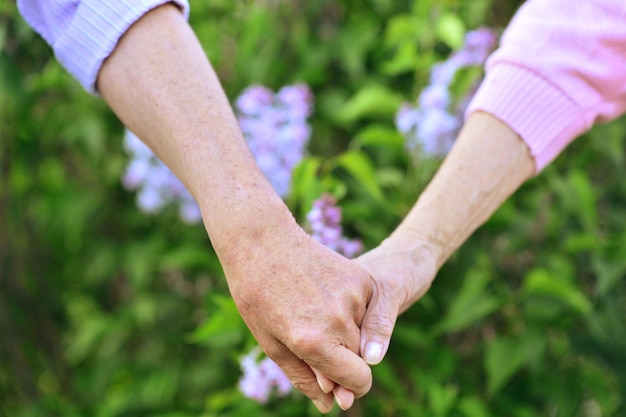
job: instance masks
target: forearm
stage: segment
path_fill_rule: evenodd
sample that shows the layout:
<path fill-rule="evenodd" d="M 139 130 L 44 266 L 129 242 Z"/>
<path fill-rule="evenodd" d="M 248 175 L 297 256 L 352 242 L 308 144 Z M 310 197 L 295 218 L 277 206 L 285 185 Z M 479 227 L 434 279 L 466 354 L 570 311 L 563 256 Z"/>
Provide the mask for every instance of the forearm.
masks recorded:
<path fill-rule="evenodd" d="M 454 147 L 445 160 L 435 176 L 405 219 L 385 243 L 406 246 L 414 242 L 429 243 L 437 255 L 437 268 L 439 268 L 464 241 L 495 212 L 498 207 L 526 180 L 534 174 L 534 162 L 524 142 L 507 126 L 489 114 L 478 112 L 469 117 Z"/>
<path fill-rule="evenodd" d="M 207 231 L 219 255 L 225 259 L 241 247 L 241 239 L 258 240 L 274 226 L 293 227 L 295 223 L 287 208 L 258 169 L 248 149 L 230 105 L 212 68 L 194 34 L 177 8 L 170 4 L 153 10 L 133 25 L 123 37 L 113 53 L 104 63 L 98 79 L 98 88 L 103 97 L 125 125 L 146 142 L 160 159 L 166 163 L 188 188 L 200 206 Z"/>

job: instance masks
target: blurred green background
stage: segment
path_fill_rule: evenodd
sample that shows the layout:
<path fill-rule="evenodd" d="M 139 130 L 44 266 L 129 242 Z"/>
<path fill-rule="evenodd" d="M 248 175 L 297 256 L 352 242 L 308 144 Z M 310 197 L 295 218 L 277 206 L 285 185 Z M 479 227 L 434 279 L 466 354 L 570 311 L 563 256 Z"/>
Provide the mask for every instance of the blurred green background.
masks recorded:
<path fill-rule="evenodd" d="M 122 145 L 124 128 L 100 99 L 87 94 L 56 62 L 49 47 L 22 21 L 12 0 L 0 0 L 0 416 L 148 416 L 152 417 L 223 416 L 288 416 L 319 415 L 303 396 L 296 394 L 260 405 L 244 397 L 236 388 L 240 373 L 238 360 L 254 343 L 230 301 L 220 267 L 202 227 L 183 225 L 173 209 L 151 217 L 138 211 L 133 196 L 119 182 L 127 160 Z M 373 369 L 375 381 L 371 393 L 346 414 L 353 416 L 510 417 L 626 417 L 626 180 L 626 119 L 597 127 L 567 149 L 546 171 L 523 186 L 444 266 L 427 296 L 399 319 L 386 361 Z M 298 167 L 289 204 L 299 220 L 322 190 L 335 194 L 344 212 L 344 229 L 371 248 L 386 236 L 412 205 L 440 162 L 431 160 L 416 161 L 404 151 L 403 139 L 394 128 L 394 115 L 403 101 L 413 101 L 427 82 L 431 66 L 447 57 L 466 31 L 482 26 L 502 29 L 522 1 L 496 0 L 343 0 L 289 1 L 193 0 L 190 21 L 221 78 L 228 96 L 234 99 L 247 86 L 257 82 L 274 89 L 293 82 L 305 81 L 316 95 L 310 156 Z"/>

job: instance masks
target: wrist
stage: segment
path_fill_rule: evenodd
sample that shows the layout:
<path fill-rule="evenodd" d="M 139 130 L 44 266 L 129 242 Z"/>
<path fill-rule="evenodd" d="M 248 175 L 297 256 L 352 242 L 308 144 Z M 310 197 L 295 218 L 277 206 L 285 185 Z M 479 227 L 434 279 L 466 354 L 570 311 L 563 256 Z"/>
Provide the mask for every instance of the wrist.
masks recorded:
<path fill-rule="evenodd" d="M 443 228 L 436 228 L 437 219 L 430 218 L 416 219 L 418 212 L 414 211 L 383 243 L 389 247 L 398 250 L 407 250 L 416 253 L 424 254 L 435 262 L 437 271 L 444 264 L 454 250 L 451 246 L 450 241 L 445 239 L 442 233 Z M 420 207 L 418 202 L 415 208 Z"/>
<path fill-rule="evenodd" d="M 227 268 L 247 262 L 256 254 L 267 254 L 280 242 L 299 234 L 305 234 L 284 202 L 273 190 L 259 190 L 252 187 L 232 194 L 220 200 L 219 207 L 212 203 L 201 205 L 205 227 L 215 251 L 218 256 L 223 267 Z"/>
<path fill-rule="evenodd" d="M 397 307 L 398 313 L 404 312 L 425 294 L 430 287 L 438 271 L 438 263 L 441 258 L 441 250 L 438 246 L 422 238 L 401 233 L 394 233 L 386 239 L 377 247 L 357 258 L 357 262 L 366 268 L 372 277 L 379 292 L 385 294 L 385 298 L 391 301 Z"/>

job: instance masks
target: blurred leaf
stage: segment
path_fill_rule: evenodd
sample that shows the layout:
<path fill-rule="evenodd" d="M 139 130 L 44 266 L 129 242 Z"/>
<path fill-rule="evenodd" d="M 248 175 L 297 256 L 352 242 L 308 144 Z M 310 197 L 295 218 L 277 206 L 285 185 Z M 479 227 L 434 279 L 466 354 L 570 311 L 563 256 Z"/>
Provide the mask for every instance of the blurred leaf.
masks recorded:
<path fill-rule="evenodd" d="M 350 123 L 362 118 L 371 117 L 376 117 L 389 118 L 393 117 L 403 101 L 403 97 L 384 86 L 378 84 L 374 84 L 363 87 L 352 97 L 344 105 L 339 111 L 337 117 L 345 123 Z"/>
<path fill-rule="evenodd" d="M 323 189 L 319 178 L 319 171 L 322 164 L 321 158 L 315 157 L 306 157 L 297 165 L 292 174 L 292 188 L 288 199 L 290 207 L 300 206 L 303 217 L 311 208 L 313 201 L 320 197 Z"/>
<path fill-rule="evenodd" d="M 500 302 L 486 291 L 486 286 L 492 278 L 492 273 L 487 266 L 487 261 L 483 259 L 479 263 L 480 266 L 474 268 L 465 275 L 463 282 L 456 296 L 452 301 L 443 318 L 435 327 L 435 332 L 447 332 L 460 330 L 465 328 L 473 323 L 482 319 L 499 308 Z"/>
<path fill-rule="evenodd" d="M 336 166 L 343 168 L 350 173 L 369 194 L 374 200 L 381 202 L 385 200 L 377 178 L 375 169 L 368 157 L 364 154 L 359 152 L 347 151 L 338 156 L 336 162 Z"/>
<path fill-rule="evenodd" d="M 134 299 L 130 307 L 134 317 L 139 327 L 144 327 L 154 325 L 159 308 L 156 298 L 143 294 Z"/>
<path fill-rule="evenodd" d="M 384 38 L 387 48 L 398 44 L 409 43 L 415 43 L 422 33 L 423 21 L 417 15 L 409 14 L 397 14 L 388 20 L 385 31 Z"/>
<path fill-rule="evenodd" d="M 187 243 L 173 248 L 164 254 L 161 264 L 164 269 L 174 268 L 175 269 L 182 269 L 194 267 L 208 267 L 211 263 L 211 259 L 214 255 L 212 251 L 204 246 L 200 246 L 195 242 L 187 242 Z"/>
<path fill-rule="evenodd" d="M 439 17 L 436 26 L 436 32 L 438 37 L 452 49 L 459 49 L 463 44 L 466 30 L 463 22 L 457 14 L 449 13 L 445 13 Z"/>
<path fill-rule="evenodd" d="M 525 295 L 539 295 L 551 297 L 567 305 L 571 308 L 582 314 L 587 313 L 592 308 L 592 304 L 587 298 L 576 286 L 559 275 L 551 274 L 544 269 L 539 268 L 535 268 L 526 275 L 523 286 L 523 291 Z"/>
<path fill-rule="evenodd" d="M 459 402 L 458 409 L 462 413 L 464 417 L 490 417 L 492 414 L 488 411 L 487 404 L 477 397 L 471 396 L 466 396 L 461 398 Z"/>
<path fill-rule="evenodd" d="M 433 416 L 447 416 L 449 412 L 453 407 L 457 399 L 459 392 L 459 388 L 452 385 L 432 385 L 429 390 L 428 393 L 430 409 Z"/>
<path fill-rule="evenodd" d="M 598 255 L 592 257 L 592 268 L 596 277 L 596 288 L 595 292 L 600 296 L 604 296 L 615 287 L 618 283 L 623 281 L 626 276 L 626 259 L 620 257 L 619 259 L 611 261 Z"/>
<path fill-rule="evenodd" d="M 414 44 L 405 43 L 399 46 L 398 47 L 391 60 L 385 62 L 382 68 L 383 72 L 390 75 L 397 75 L 406 72 L 414 71 L 417 66 L 419 59 L 418 52 Z"/>
<path fill-rule="evenodd" d="M 374 124 L 360 131 L 352 140 L 350 145 L 358 148 L 366 146 L 370 146 L 390 148 L 400 152 L 404 152 L 404 138 L 396 129 L 383 125 Z"/>
<path fill-rule="evenodd" d="M 574 194 L 574 199 L 587 230 L 594 230 L 598 222 L 596 207 L 596 201 L 594 189 L 589 179 L 588 174 L 579 170 L 571 172 L 568 179 Z"/>
<path fill-rule="evenodd" d="M 489 394 L 493 395 L 499 391 L 520 368 L 532 360 L 545 349 L 546 343 L 546 339 L 540 334 L 536 332 L 527 332 L 521 335 L 497 337 L 488 342 L 486 346 L 485 359 L 485 368 L 487 375 L 487 389 Z"/>
<path fill-rule="evenodd" d="M 214 347 L 234 346 L 243 340 L 246 327 L 238 311 L 232 298 L 217 294 L 211 295 L 212 307 L 208 312 L 210 317 L 192 333 L 189 336 L 188 340 L 193 343 L 198 343 Z"/>

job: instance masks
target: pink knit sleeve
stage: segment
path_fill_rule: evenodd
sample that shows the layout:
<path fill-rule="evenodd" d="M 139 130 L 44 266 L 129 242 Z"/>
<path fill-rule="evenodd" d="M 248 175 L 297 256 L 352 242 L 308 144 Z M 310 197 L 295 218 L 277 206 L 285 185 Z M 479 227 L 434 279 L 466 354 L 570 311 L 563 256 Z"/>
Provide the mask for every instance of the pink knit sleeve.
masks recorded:
<path fill-rule="evenodd" d="M 619 0 L 527 0 L 504 32 L 499 49 L 494 52 L 487 62 L 485 78 L 467 111 L 467 115 L 479 110 L 490 113 L 509 125 L 528 145 L 535 162 L 538 172 L 553 160 L 571 141 L 591 128 L 594 123 L 611 120 L 626 112 L 626 1 Z"/>

